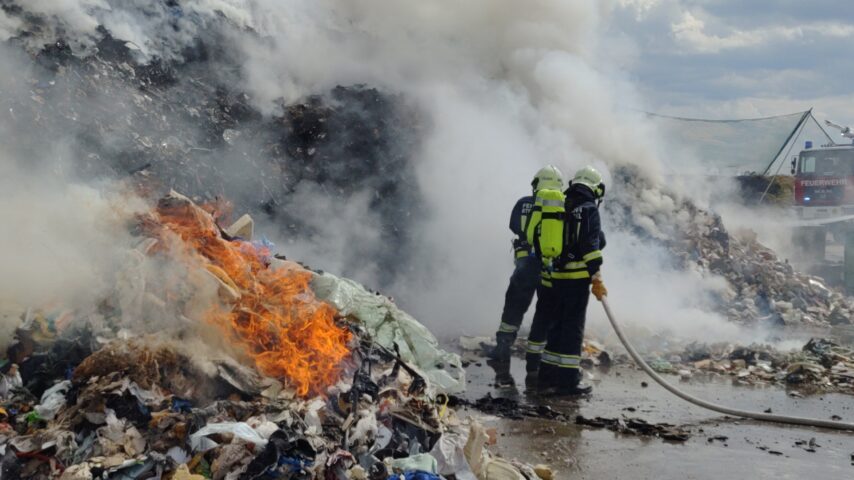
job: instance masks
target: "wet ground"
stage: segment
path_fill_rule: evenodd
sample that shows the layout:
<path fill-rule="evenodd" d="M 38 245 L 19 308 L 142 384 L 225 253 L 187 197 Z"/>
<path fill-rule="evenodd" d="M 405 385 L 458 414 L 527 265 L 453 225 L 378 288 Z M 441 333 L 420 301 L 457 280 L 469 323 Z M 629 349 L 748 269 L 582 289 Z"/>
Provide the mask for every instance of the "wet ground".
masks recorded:
<path fill-rule="evenodd" d="M 473 400 L 490 393 L 494 396 L 510 397 L 529 404 L 546 404 L 574 419 L 579 414 L 585 417 L 635 417 L 654 423 L 663 422 L 684 426 L 694 435 L 686 442 L 672 443 L 660 439 L 617 434 L 608 430 L 577 426 L 573 423 L 537 419 L 515 420 L 487 417 L 482 423 L 499 431 L 498 444 L 492 449 L 508 459 L 516 458 L 533 464 L 546 463 L 556 470 L 558 479 L 742 479 L 854 479 L 854 433 L 771 424 L 731 418 L 699 408 L 673 396 L 639 371 L 629 367 L 616 367 L 607 372 L 593 370 L 594 395 L 580 400 L 544 400 L 525 393 L 524 361 L 514 357 L 511 370 L 517 387 L 494 387 L 495 371 L 479 360 L 468 366 L 468 398 Z M 775 413 L 854 422 L 854 397 L 840 394 L 812 395 L 797 398 L 779 387 L 756 387 L 734 386 L 729 378 L 680 381 L 676 376 L 668 378 L 691 394 L 736 408 L 764 411 L 769 408 Z M 483 414 L 469 410 L 475 416 Z"/>

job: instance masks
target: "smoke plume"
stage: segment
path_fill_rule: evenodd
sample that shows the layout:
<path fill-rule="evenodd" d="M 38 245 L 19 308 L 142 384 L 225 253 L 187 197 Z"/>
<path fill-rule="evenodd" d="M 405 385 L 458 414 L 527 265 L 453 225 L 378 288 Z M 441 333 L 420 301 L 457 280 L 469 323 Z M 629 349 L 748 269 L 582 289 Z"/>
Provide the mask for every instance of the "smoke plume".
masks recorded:
<path fill-rule="evenodd" d="M 105 38 L 118 41 L 117 49 L 131 49 L 137 65 L 155 65 L 161 82 L 138 92 L 132 83 L 110 93 L 153 103 L 186 101 L 173 92 L 190 92 L 207 109 L 205 85 L 225 85 L 246 95 L 228 103 L 232 118 L 226 131 L 203 128 L 204 108 L 196 116 L 164 111 L 170 129 L 185 134 L 153 146 L 181 175 L 160 175 L 168 181 L 192 172 L 198 193 L 224 194 L 257 216 L 259 227 L 287 256 L 382 287 L 432 329 L 443 334 L 488 334 L 497 326 L 511 264 L 509 211 L 518 198 L 529 193 L 531 177 L 541 165 L 557 164 L 567 176 L 588 163 L 602 171 L 616 199 L 623 185 L 612 178 L 615 169 L 629 164 L 654 187 L 623 192 L 621 201 L 633 205 L 639 216 L 628 221 L 603 215 L 609 239 L 603 271 L 617 312 L 634 312 L 629 321 L 674 329 L 685 335 L 731 334 L 733 329 L 708 310 L 711 298 L 726 286 L 697 272 L 675 272 L 663 252 L 646 240 L 692 219 L 671 218 L 680 200 L 658 190 L 661 154 L 654 129 L 635 111 L 643 103 L 617 63 L 631 52 L 614 51 L 605 35 L 612 2 L 543 0 L 538 2 L 428 0 L 416 4 L 382 0 L 196 0 L 156 2 L 99 0 L 21 2 L 0 14 L 0 39 L 11 39 L 32 55 L 51 43 L 64 42 L 79 59 L 105 56 Z M 18 268 L 17 275 L 36 275 L 32 282 L 8 282 L 1 290 L 29 303 L 44 300 L 30 297 L 29 286 L 51 277 L 49 293 L 78 293 L 107 276 L 96 267 L 119 233 L 98 224 L 104 189 L 95 188 L 88 208 L 62 202 L 71 186 L 25 189 L 43 179 L 30 171 L 6 176 L 22 192 L 7 204 L 37 219 L 40 229 L 24 231 L 13 241 L 48 270 Z M 280 166 L 258 156 L 284 135 L 266 128 L 272 124 L 294 129 L 294 112 L 288 107 L 318 96 L 346 117 L 352 101 L 328 93 L 338 86 L 365 85 L 397 99 L 413 113 L 354 136 L 338 131 L 331 155 L 318 159 L 313 151 L 292 150 Z M 353 144 L 386 131 L 403 140 L 380 148 L 390 160 L 349 181 L 348 175 L 363 159 L 340 163 Z M 137 136 L 167 137 L 165 132 L 151 133 L 161 116 L 141 120 L 130 105 L 114 114 Z M 116 135 L 110 144 L 117 159 L 139 138 Z M 26 85 L 12 94 L 25 100 L 32 94 Z M 51 239 L 50 248 L 39 249 L 34 237 Z M 304 174 L 289 183 L 279 179 L 297 170 Z M 113 97 L 93 95 L 91 104 Z M 602 319 L 595 306 L 589 307 L 594 319 Z M 2 248 L 2 256 L 14 256 L 12 248 Z M 83 276 L 90 282 L 62 280 Z M 80 141 L 76 131 L 66 141 Z M 74 156 L 86 150 L 73 145 Z M 363 124 L 371 118 L 357 113 Z M 109 178 L 121 176 L 112 168 Z"/>

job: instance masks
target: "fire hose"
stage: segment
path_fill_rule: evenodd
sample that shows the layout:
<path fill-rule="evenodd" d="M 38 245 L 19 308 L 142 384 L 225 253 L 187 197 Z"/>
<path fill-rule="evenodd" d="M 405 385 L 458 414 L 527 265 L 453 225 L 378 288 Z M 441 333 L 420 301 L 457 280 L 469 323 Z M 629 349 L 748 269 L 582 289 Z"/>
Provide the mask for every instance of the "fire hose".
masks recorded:
<path fill-rule="evenodd" d="M 823 428 L 854 431 L 854 424 L 848 423 L 800 417 L 778 415 L 740 410 L 709 402 L 681 391 L 669 383 L 649 366 L 641 357 L 625 336 L 610 308 L 607 297 L 603 296 L 601 301 L 612 327 L 629 354 L 640 367 L 655 381 L 671 393 L 697 406 L 727 415 L 768 422 L 817 427 Z"/>

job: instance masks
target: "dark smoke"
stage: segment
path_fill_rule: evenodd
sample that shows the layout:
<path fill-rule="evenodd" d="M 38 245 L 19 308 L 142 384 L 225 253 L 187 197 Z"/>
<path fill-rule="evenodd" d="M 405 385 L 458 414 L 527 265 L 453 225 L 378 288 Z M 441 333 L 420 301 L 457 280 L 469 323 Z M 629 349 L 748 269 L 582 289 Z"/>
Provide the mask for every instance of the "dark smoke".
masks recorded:
<path fill-rule="evenodd" d="M 409 226 L 424 208 L 414 172 L 413 152 L 417 150 L 420 135 L 418 111 L 400 95 L 363 85 L 339 86 L 288 105 L 281 101 L 272 114 L 262 113 L 242 88 L 240 53 L 229 47 L 228 34 L 236 28 L 223 19 L 208 22 L 217 27 L 203 30 L 173 58 L 140 57 L 130 45 L 100 26 L 97 39 L 90 50 L 78 52 L 62 38 L 33 51 L 31 37 L 39 32 L 29 32 L 4 42 L 3 53 L 29 68 L 9 70 L 2 81 L 1 111 L 10 113 L 2 119 L 3 142 L 18 158 L 49 159 L 45 145 L 65 145 L 70 162 L 70 177 L 88 182 L 95 178 L 122 180 L 131 177 L 158 191 L 173 189 L 205 203 L 224 198 L 233 203 L 236 215 L 248 212 L 269 229 L 265 234 L 278 238 L 324 241 L 319 223 L 343 223 L 345 208 L 324 212 L 325 218 L 306 218 L 307 207 L 293 195 L 299 190 L 309 190 L 334 200 L 331 205 L 344 206 L 355 197 L 367 198 L 368 215 L 375 220 L 376 235 L 347 242 L 353 254 L 347 256 L 340 273 L 358 278 L 368 263 L 381 271 L 400 272 L 389 267 L 407 259 L 397 252 L 410 248 Z M 388 287 L 395 279 L 392 273 L 364 280 Z M 39 17 L 28 17 L 34 29 L 38 29 Z M 20 11 L 7 5 L 6 12 Z"/>

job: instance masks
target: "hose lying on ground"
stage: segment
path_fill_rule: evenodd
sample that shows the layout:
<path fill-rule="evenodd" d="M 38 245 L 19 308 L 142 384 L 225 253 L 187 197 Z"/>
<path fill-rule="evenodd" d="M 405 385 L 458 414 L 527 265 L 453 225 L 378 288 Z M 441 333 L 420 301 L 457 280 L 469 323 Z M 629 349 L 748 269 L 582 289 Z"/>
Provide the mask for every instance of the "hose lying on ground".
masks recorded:
<path fill-rule="evenodd" d="M 681 391 L 669 383 L 651 368 L 640 356 L 624 335 L 613 314 L 608 304 L 607 297 L 602 297 L 602 304 L 613 328 L 620 340 L 630 355 L 641 367 L 646 373 L 667 390 L 680 398 L 698 406 L 727 415 L 769 422 L 818 427 L 833 429 L 854 431 L 854 424 L 816 419 L 778 415 L 746 411 L 731 408 L 708 402 Z"/>

